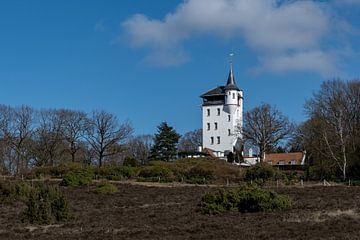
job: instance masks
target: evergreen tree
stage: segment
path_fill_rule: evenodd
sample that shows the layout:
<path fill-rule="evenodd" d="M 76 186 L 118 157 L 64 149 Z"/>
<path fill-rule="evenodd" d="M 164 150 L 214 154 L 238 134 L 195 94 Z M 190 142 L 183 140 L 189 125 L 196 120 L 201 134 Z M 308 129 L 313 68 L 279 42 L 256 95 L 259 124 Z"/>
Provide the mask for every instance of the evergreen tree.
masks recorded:
<path fill-rule="evenodd" d="M 165 122 L 162 122 L 158 127 L 158 132 L 155 136 L 154 144 L 151 150 L 151 154 L 150 158 L 155 160 L 169 161 L 175 158 L 177 153 L 177 148 L 178 142 L 181 136 L 170 126 Z"/>

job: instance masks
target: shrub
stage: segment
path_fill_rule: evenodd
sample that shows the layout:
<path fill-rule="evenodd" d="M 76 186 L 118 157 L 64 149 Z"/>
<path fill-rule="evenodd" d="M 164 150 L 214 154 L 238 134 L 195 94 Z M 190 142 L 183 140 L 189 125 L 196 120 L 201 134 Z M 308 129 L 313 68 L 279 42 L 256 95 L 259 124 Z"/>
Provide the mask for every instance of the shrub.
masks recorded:
<path fill-rule="evenodd" d="M 229 190 L 220 190 L 217 192 L 210 192 L 203 195 L 200 205 L 202 209 L 203 213 L 212 214 L 218 214 L 226 212 L 253 212 L 266 211 L 264 212 L 279 210 L 283 209 L 287 209 L 291 207 L 291 200 L 287 196 L 281 195 L 271 191 L 262 189 L 256 186 L 246 186 L 237 189 Z"/>
<path fill-rule="evenodd" d="M 96 187 L 93 191 L 94 193 L 103 194 L 112 194 L 118 192 L 118 188 L 112 184 L 107 181 L 101 181 Z"/>
<path fill-rule="evenodd" d="M 18 182 L 13 186 L 11 191 L 14 198 L 15 199 L 23 201 L 26 201 L 30 195 L 33 189 L 28 183 L 24 182 Z"/>
<path fill-rule="evenodd" d="M 100 178 L 104 178 L 110 180 L 121 180 L 125 178 L 129 178 L 128 179 L 134 176 L 137 168 L 125 166 L 119 166 L 107 165 L 99 168 L 97 168 L 95 170 L 95 174 Z"/>
<path fill-rule="evenodd" d="M 33 188 L 25 202 L 26 208 L 23 213 L 23 222 L 27 222 L 33 224 L 49 224 L 57 222 L 61 222 L 65 221 L 69 219 L 69 211 L 68 204 L 64 196 L 60 190 L 57 186 L 52 186 L 41 184 Z"/>
<path fill-rule="evenodd" d="M 91 170 L 87 168 L 84 168 L 82 169 L 70 171 L 66 173 L 65 174 L 61 183 L 61 185 L 65 186 L 76 187 L 80 186 L 89 185 L 92 181 L 93 174 Z"/>
<path fill-rule="evenodd" d="M 186 181 L 186 182 L 191 183 L 204 184 L 214 180 L 215 177 L 213 171 L 205 169 L 199 166 L 197 166 L 190 168 L 186 173 L 185 171 Z"/>
<path fill-rule="evenodd" d="M 158 180 L 165 182 L 173 181 L 174 180 L 174 176 L 173 173 L 170 168 L 160 165 L 154 165 L 152 166 L 146 166 L 141 168 L 138 174 L 139 180 L 143 180 L 141 179 L 152 181 L 160 181 Z"/>
<path fill-rule="evenodd" d="M 245 176 L 245 180 L 259 180 L 264 181 L 281 177 L 281 174 L 279 170 L 266 163 L 259 163 L 253 166 L 252 166 L 246 170 Z"/>
<path fill-rule="evenodd" d="M 4 200 L 10 198 L 12 194 L 13 190 L 11 184 L 10 186 L 10 182 L 4 181 L 0 181 L 0 200 Z"/>
<path fill-rule="evenodd" d="M 24 182 L 16 182 L 0 181 L 0 200 L 12 201 L 17 200 L 24 201 L 29 197 L 30 193 L 32 190 L 32 188 L 28 183 Z"/>
<path fill-rule="evenodd" d="M 132 167 L 137 167 L 138 165 L 138 163 L 136 159 L 132 157 L 127 157 L 124 159 L 123 166 Z"/>

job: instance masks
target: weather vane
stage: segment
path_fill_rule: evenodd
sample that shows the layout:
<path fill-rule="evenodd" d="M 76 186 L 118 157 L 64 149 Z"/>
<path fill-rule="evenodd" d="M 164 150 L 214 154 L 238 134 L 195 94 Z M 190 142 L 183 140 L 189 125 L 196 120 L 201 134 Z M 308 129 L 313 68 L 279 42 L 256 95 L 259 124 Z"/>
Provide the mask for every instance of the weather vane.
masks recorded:
<path fill-rule="evenodd" d="M 232 51 L 229 55 L 229 60 L 231 68 L 232 68 L 233 62 L 234 53 Z"/>

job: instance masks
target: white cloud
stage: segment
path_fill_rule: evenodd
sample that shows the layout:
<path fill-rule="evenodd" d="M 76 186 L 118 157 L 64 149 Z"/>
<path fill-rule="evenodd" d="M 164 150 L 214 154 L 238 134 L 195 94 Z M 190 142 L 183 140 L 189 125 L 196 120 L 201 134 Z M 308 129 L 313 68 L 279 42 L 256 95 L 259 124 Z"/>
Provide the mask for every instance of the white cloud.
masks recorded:
<path fill-rule="evenodd" d="M 334 72 L 336 60 L 335 56 L 322 47 L 324 39 L 330 34 L 334 21 L 328 10 L 328 4 L 311 1 L 291 1 L 280 4 L 275 0 L 186 0 L 172 13 L 167 14 L 163 19 L 149 19 L 146 15 L 136 14 L 123 22 L 124 32 L 132 46 L 138 48 L 145 48 L 149 50 L 149 55 L 145 58 L 149 62 L 153 62 L 157 65 L 172 65 L 181 64 L 190 59 L 188 54 L 184 51 L 184 45 L 186 41 L 194 37 L 204 35 L 227 39 L 234 38 L 243 38 L 257 55 L 261 65 L 257 68 L 269 71 L 311 71 L 326 75 L 330 69 Z"/>

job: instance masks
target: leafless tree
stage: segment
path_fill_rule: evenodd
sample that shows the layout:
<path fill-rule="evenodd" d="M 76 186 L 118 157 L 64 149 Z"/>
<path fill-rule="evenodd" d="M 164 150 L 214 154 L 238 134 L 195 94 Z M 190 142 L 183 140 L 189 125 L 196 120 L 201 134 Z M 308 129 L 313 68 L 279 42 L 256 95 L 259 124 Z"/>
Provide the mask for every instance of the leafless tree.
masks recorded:
<path fill-rule="evenodd" d="M 319 135 L 321 142 L 325 147 L 317 151 L 333 161 L 338 167 L 342 173 L 343 179 L 346 179 L 349 160 L 349 156 L 354 152 L 358 150 L 359 145 L 358 136 L 359 138 L 360 110 L 360 86 L 359 82 L 344 82 L 337 80 L 333 81 L 328 81 L 323 83 L 319 92 L 315 93 L 312 99 L 308 101 L 305 107 L 311 119 L 315 119 L 322 125 L 319 129 Z"/>
<path fill-rule="evenodd" d="M 88 142 L 96 154 L 98 159 L 98 164 L 101 168 L 104 158 L 117 154 L 119 152 L 119 148 L 115 146 L 123 142 L 131 135 L 133 130 L 129 122 L 127 122 L 120 124 L 115 116 L 111 114 L 104 111 L 94 111 L 91 118 L 88 120 L 88 124 L 86 137 Z"/>
<path fill-rule="evenodd" d="M 60 110 L 60 113 L 63 117 L 63 123 L 62 134 L 64 138 L 64 139 L 68 144 L 69 146 L 67 150 L 71 154 L 71 158 L 72 162 L 75 162 L 75 156 L 78 151 L 80 147 L 80 142 L 84 137 L 86 129 L 87 116 L 86 116 L 85 112 L 62 109 L 64 110 Z"/>
<path fill-rule="evenodd" d="M 9 132 L 10 146 L 13 151 L 12 152 L 13 167 L 10 171 L 15 173 L 17 175 L 23 173 L 28 168 L 31 158 L 31 152 L 29 151 L 32 137 L 34 129 L 34 112 L 32 108 L 27 106 L 22 106 L 17 108 L 16 108 L 11 111 Z"/>
<path fill-rule="evenodd" d="M 179 144 L 179 148 L 178 146 L 179 151 L 187 152 L 191 152 L 198 151 L 198 147 L 201 146 L 202 146 L 202 129 L 196 129 L 198 130 L 191 131 L 184 134 L 180 139 Z"/>
<path fill-rule="evenodd" d="M 277 146 L 280 141 L 285 139 L 290 136 L 293 128 L 287 117 L 283 115 L 280 111 L 273 107 L 268 104 L 262 104 L 262 105 L 251 110 L 245 113 L 244 118 L 244 126 L 241 132 L 245 140 L 258 147 L 260 152 L 260 161 L 262 162 L 265 158 L 265 152 L 274 147 Z"/>
<path fill-rule="evenodd" d="M 39 114 L 39 125 L 35 131 L 33 151 L 36 158 L 36 164 L 40 166 L 50 165 L 51 166 L 56 165 L 59 161 L 62 151 L 62 132 L 64 121 L 64 117 L 61 111 L 54 109 L 50 109 L 48 110 L 41 110 Z"/>
<path fill-rule="evenodd" d="M 10 157 L 11 151 L 10 144 L 11 146 L 10 131 L 10 125 L 11 121 L 12 109 L 8 106 L 4 105 L 0 105 L 0 167 L 2 172 L 7 172 L 12 168 L 8 165 L 11 165 Z"/>
<path fill-rule="evenodd" d="M 151 148 L 153 145 L 154 141 L 154 137 L 151 135 L 140 135 L 130 139 L 129 140 L 126 144 L 126 148 L 127 152 L 126 155 L 134 158 L 142 164 L 143 164 L 148 160 L 150 153 Z"/>

